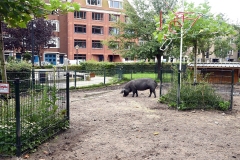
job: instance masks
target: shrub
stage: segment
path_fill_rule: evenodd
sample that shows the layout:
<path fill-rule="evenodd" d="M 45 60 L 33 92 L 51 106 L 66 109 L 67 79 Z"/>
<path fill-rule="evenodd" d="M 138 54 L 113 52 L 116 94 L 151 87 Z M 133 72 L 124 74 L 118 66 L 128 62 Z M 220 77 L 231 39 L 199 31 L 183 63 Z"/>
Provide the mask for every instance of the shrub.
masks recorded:
<path fill-rule="evenodd" d="M 20 61 L 13 60 L 9 61 L 6 65 L 7 79 L 10 80 L 14 80 L 16 78 L 25 79 L 29 79 L 31 74 L 31 64 L 26 61 Z"/>
<path fill-rule="evenodd" d="M 191 76 L 183 76 L 185 77 L 182 81 L 181 86 L 180 93 L 179 110 L 204 109 L 213 109 L 226 110 L 230 107 L 230 102 L 223 99 L 220 95 L 216 93 L 215 89 L 208 83 L 205 81 L 206 77 L 202 79 L 201 79 L 200 83 L 196 84 L 193 84 L 191 80 L 190 81 Z M 175 79 L 173 83 L 171 88 L 166 95 L 160 97 L 159 102 L 168 104 L 170 107 L 177 108 L 177 104 L 178 104 L 177 100 L 178 88 L 178 84 L 175 76 Z M 185 73 L 189 75 L 189 72 Z"/>

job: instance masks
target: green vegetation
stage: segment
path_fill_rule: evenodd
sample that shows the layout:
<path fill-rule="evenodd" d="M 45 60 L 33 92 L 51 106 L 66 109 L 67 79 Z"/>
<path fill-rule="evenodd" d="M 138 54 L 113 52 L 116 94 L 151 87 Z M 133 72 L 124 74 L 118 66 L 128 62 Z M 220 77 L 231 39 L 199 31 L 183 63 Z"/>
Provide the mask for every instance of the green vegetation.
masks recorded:
<path fill-rule="evenodd" d="M 80 6 L 78 3 L 74 2 L 63 2 L 60 0 L 50 0 L 49 3 L 44 2 L 46 1 L 40 0 L 27 0 L 29 1 L 21 0 L 16 1 L 8 0 L 3 0 L 1 1 L 0 10 L 0 21 L 5 23 L 6 24 L 10 27 L 17 27 L 26 28 L 28 23 L 33 19 L 36 18 L 46 18 L 48 15 L 53 14 L 72 12 L 80 10 Z M 3 44 L 3 39 L 1 39 L 0 42 L 0 56 L 1 68 L 0 66 L 1 74 L 1 78 L 3 82 L 7 82 L 7 78 L 6 71 Z M 3 34 L 2 25 L 0 28 L 0 34 L 2 35 Z"/>
<path fill-rule="evenodd" d="M 191 76 L 185 76 L 185 77 L 182 81 L 185 83 L 181 83 L 180 95 L 180 99 L 179 106 L 177 104 L 177 100 L 178 86 L 176 78 L 175 78 L 171 88 L 170 89 L 167 94 L 161 97 L 160 97 L 159 101 L 160 103 L 164 103 L 169 105 L 169 107 L 177 108 L 177 106 L 179 110 L 183 110 L 202 109 L 211 109 L 226 110 L 230 107 L 230 102 L 225 100 L 222 96 L 216 93 L 216 92 L 211 85 L 211 84 L 207 83 L 205 80 L 206 77 L 201 80 L 201 83 L 194 85 L 191 80 Z M 191 73 L 186 73 L 189 74 Z"/>
<path fill-rule="evenodd" d="M 157 75 L 154 73 L 131 73 L 129 74 L 123 74 L 123 77 L 126 79 L 130 79 L 128 80 L 143 78 L 148 78 L 157 79 Z"/>
<path fill-rule="evenodd" d="M 21 150 L 24 151 L 28 149 L 32 149 L 61 130 L 68 128 L 68 122 L 66 119 L 65 93 L 64 95 L 60 94 L 57 90 L 56 83 L 51 86 L 45 85 L 36 85 L 36 90 L 28 89 L 25 93 L 24 91 L 24 96 L 20 96 L 20 106 L 21 128 L 21 140 L 22 146 Z M 10 155 L 14 155 L 16 152 L 16 145 L 15 147 L 16 139 L 16 134 L 15 99 L 11 99 L 6 105 L 1 99 L 0 115 L 0 144 L 1 142 L 0 150 L 0 154 Z"/>

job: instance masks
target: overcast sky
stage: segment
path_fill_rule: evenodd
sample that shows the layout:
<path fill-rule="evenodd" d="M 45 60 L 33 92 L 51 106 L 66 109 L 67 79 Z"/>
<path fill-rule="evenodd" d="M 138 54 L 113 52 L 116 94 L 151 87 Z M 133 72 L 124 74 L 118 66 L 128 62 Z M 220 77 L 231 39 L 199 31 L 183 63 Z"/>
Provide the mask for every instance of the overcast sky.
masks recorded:
<path fill-rule="evenodd" d="M 220 13 L 224 13 L 225 14 L 227 18 L 231 19 L 234 23 L 240 23 L 240 0 L 208 0 L 211 7 L 212 13 L 216 14 Z M 196 5 L 200 3 L 202 3 L 206 0 L 183 0 L 189 2 L 194 2 Z M 178 0 L 178 2 L 182 2 L 182 0 Z M 133 0 L 129 0 L 130 3 Z"/>
<path fill-rule="evenodd" d="M 234 23 L 238 22 L 236 21 L 240 22 L 240 0 L 208 0 L 211 7 L 212 13 L 224 13 L 229 19 L 233 20 Z M 193 2 L 197 4 L 202 3 L 206 0 L 183 0 L 189 2 Z"/>

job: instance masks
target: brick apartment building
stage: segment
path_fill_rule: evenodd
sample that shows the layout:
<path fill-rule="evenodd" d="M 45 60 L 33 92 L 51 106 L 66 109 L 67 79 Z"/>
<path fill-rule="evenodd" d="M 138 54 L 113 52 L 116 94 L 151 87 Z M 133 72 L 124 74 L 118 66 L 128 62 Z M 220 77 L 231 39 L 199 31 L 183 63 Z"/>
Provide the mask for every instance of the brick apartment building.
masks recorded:
<path fill-rule="evenodd" d="M 101 41 L 107 39 L 113 33 L 119 33 L 118 29 L 111 26 L 118 20 L 125 21 L 125 16 L 121 12 L 123 8 L 123 0 L 72 0 L 72 2 L 76 2 L 80 4 L 81 8 L 80 11 L 71 12 L 64 15 L 50 15 L 49 18 L 55 26 L 55 32 L 56 36 L 53 41 L 55 47 L 47 48 L 42 52 L 42 61 L 47 61 L 53 64 L 64 64 L 64 58 L 68 58 L 71 62 L 71 60 L 75 60 L 73 63 L 76 63 L 76 60 L 81 61 L 93 60 L 98 61 L 120 62 L 123 59 L 117 54 L 113 54 L 112 50 L 108 49 L 108 46 L 102 45 Z M 34 59 L 37 60 L 37 58 Z"/>

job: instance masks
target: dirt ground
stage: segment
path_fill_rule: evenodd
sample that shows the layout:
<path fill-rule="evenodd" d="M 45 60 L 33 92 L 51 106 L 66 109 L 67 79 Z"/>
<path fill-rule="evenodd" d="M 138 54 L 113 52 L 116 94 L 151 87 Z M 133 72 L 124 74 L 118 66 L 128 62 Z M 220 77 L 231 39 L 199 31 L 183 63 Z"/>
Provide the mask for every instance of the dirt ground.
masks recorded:
<path fill-rule="evenodd" d="M 165 105 L 158 103 L 156 98 L 148 97 L 150 91 L 139 91 L 139 97 L 131 97 L 132 93 L 128 97 L 124 97 L 120 94 L 121 86 L 113 88 L 90 91 L 79 91 L 71 92 L 70 129 L 52 139 L 38 148 L 36 152 L 23 157 L 33 160 L 142 160 L 146 159 L 153 160 L 190 160 L 194 159 L 201 160 L 227 160 L 236 159 L 240 160 L 240 104 L 239 102 L 240 96 L 234 96 L 234 104 L 232 112 L 210 111 L 199 110 L 193 111 L 179 111 L 170 109 Z M 158 97 L 159 93 L 159 87 L 156 91 Z"/>

